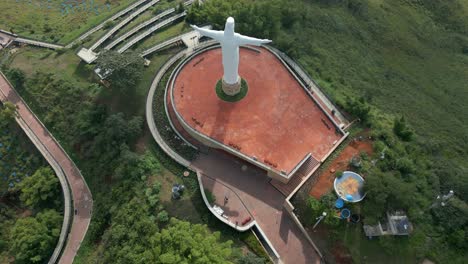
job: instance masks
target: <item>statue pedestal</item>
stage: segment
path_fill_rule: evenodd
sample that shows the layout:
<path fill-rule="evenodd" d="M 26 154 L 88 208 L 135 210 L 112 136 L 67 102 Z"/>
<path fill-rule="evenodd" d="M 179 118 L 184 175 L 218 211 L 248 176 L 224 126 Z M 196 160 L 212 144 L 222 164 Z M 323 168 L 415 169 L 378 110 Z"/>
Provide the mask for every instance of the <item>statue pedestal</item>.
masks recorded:
<path fill-rule="evenodd" d="M 229 84 L 224 81 L 224 79 L 222 79 L 222 89 L 224 93 L 230 96 L 233 96 L 239 93 L 241 89 L 241 79 L 239 76 L 237 82 L 233 84 Z"/>

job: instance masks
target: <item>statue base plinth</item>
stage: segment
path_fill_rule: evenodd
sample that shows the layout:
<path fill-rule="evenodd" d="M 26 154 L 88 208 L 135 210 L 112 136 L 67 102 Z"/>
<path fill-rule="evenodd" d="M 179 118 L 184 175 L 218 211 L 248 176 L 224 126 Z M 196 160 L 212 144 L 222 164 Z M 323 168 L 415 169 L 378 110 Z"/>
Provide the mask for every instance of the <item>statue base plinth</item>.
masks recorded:
<path fill-rule="evenodd" d="M 233 84 L 229 84 L 224 81 L 224 78 L 222 81 L 222 89 L 224 93 L 230 96 L 233 96 L 239 93 L 241 89 L 241 78 L 238 77 L 238 81 L 237 82 Z"/>

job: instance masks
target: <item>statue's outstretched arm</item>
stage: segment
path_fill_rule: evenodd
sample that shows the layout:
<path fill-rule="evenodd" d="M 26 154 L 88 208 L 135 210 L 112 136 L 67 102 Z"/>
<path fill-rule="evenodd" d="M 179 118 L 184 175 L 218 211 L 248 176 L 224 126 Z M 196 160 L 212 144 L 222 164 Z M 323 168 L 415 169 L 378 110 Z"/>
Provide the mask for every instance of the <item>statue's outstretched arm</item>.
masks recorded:
<path fill-rule="evenodd" d="M 214 39 L 218 41 L 220 41 L 223 36 L 224 36 L 224 32 L 223 31 L 219 31 L 202 28 L 198 27 L 194 25 L 191 25 L 192 28 L 198 31 L 201 35 L 209 37 Z"/>
<path fill-rule="evenodd" d="M 253 45 L 258 46 L 272 42 L 271 40 L 265 39 L 259 39 L 242 35 L 237 33 L 235 34 L 238 45 Z"/>

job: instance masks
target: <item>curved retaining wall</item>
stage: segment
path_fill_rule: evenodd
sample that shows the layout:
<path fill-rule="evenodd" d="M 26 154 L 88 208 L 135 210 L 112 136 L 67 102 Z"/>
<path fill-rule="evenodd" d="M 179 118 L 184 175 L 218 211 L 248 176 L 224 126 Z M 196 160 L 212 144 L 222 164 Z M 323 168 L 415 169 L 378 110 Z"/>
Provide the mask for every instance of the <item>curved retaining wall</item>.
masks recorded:
<path fill-rule="evenodd" d="M 148 126 L 153 137 L 158 144 L 167 155 L 183 166 L 189 168 L 191 163 L 187 160 L 181 156 L 172 149 L 166 143 L 162 138 L 159 132 L 154 120 L 153 107 L 153 100 L 156 89 L 158 85 L 162 78 L 169 68 L 186 54 L 185 50 L 178 53 L 174 56 L 162 66 L 153 80 L 150 89 L 148 93 L 146 104 L 146 118 Z"/>
<path fill-rule="evenodd" d="M 210 204 L 206 196 L 201 178 L 202 177 L 203 177 L 199 171 L 197 171 L 197 177 L 199 185 L 203 200 L 204 200 L 205 204 L 212 214 L 219 219 L 219 220 L 235 229 L 242 232 L 246 231 L 253 227 L 253 226 L 257 224 L 255 220 L 252 221 L 248 224 L 244 226 L 237 226 L 233 223 L 224 218 L 220 215 L 214 211 L 213 207 Z M 242 201 L 234 190 L 231 190 L 229 187 L 225 186 L 226 188 L 230 189 L 230 191 L 236 195 L 238 199 Z"/>

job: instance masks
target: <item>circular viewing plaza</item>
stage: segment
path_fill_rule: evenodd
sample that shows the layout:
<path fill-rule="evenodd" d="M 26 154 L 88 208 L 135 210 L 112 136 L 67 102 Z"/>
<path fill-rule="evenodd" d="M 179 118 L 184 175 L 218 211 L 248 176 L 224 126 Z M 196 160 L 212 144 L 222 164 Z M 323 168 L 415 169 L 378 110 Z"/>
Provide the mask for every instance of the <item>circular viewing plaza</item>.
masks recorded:
<path fill-rule="evenodd" d="M 216 93 L 216 86 L 223 74 L 221 63 L 222 52 L 220 46 L 213 46 L 197 52 L 182 61 L 176 68 L 168 85 L 171 111 L 175 114 L 176 120 L 183 129 L 182 134 L 188 134 L 197 141 L 209 147 L 220 149 L 243 159 L 268 172 L 268 176 L 283 182 L 288 182 L 295 172 L 304 167 L 313 167 L 326 158 L 345 134 L 299 82 L 297 78 L 276 54 L 266 48 L 240 48 L 239 75 L 248 83 L 248 91 L 242 99 L 234 102 L 226 101 Z"/>

